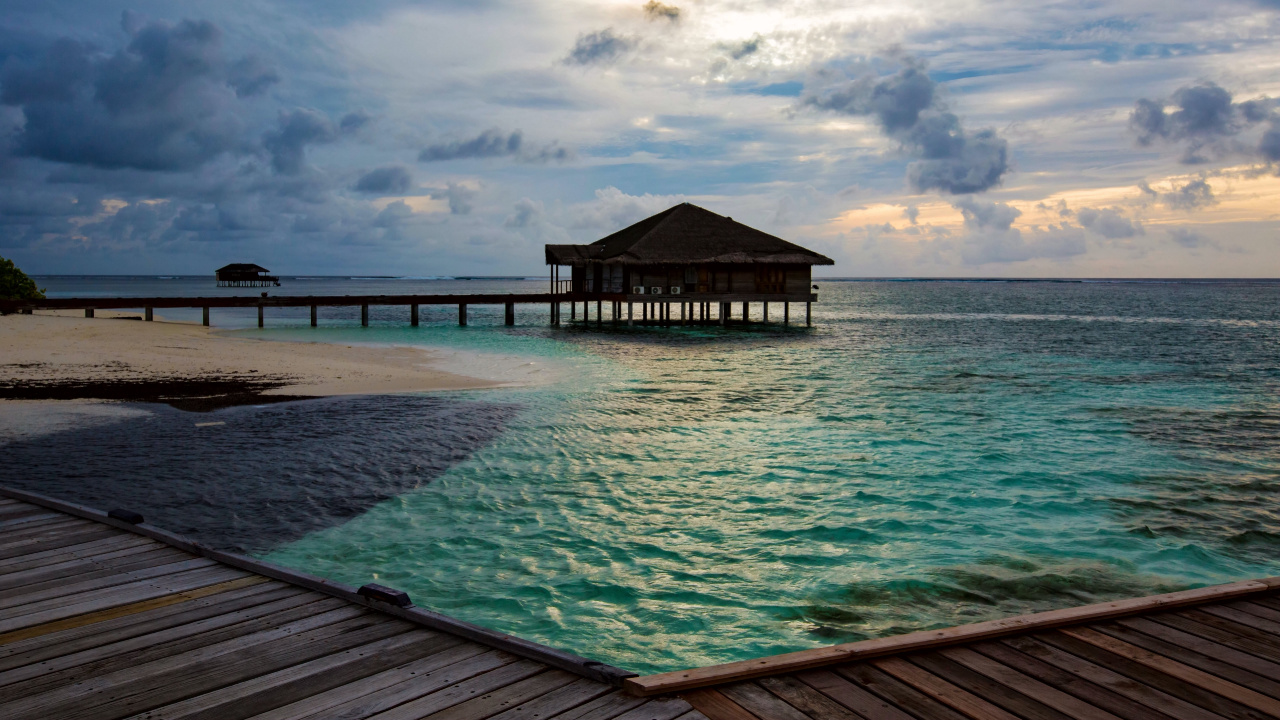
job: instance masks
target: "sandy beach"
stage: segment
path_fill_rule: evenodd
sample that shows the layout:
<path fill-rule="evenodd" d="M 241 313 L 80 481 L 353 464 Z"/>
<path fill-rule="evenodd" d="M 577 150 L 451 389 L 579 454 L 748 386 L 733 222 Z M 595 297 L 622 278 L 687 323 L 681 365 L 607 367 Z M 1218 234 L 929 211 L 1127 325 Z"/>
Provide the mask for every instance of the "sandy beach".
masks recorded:
<path fill-rule="evenodd" d="M 91 320 L 76 312 L 44 311 L 31 315 L 0 315 L 0 385 L 7 389 L 3 397 L 128 399 L 128 387 L 150 387 L 159 382 L 174 396 L 220 391 L 203 386 L 225 384 L 224 393 L 247 393 L 269 399 L 485 388 L 507 384 L 497 380 L 473 378 L 440 369 L 432 352 L 418 348 L 268 341 L 227 336 L 197 324 L 164 321 L 140 322 L 137 314 L 100 312 Z M 38 390 L 63 387 L 61 394 Z M 121 391 L 93 390 L 108 387 L 127 388 Z M 27 388 L 25 395 L 14 388 Z"/>

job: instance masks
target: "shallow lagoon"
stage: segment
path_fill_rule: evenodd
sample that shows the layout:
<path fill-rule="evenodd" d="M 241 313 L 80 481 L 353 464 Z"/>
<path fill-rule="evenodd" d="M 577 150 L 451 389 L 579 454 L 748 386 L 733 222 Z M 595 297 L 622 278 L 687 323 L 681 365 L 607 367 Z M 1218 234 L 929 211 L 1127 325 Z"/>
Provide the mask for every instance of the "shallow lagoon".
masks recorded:
<path fill-rule="evenodd" d="M 373 328 L 338 312 L 313 331 L 302 316 L 272 318 L 265 335 L 282 339 L 408 343 L 521 357 L 547 367 L 547 384 L 453 395 L 458 407 L 501 408 L 500 423 L 446 428 L 437 413 L 390 404 L 382 416 L 363 405 L 347 424 L 350 440 L 291 483 L 335 471 L 387 491 L 259 552 L 269 559 L 354 584 L 375 580 L 407 590 L 418 604 L 644 673 L 856 639 L 1280 572 L 1280 449 L 1280 286 L 1273 284 L 823 282 L 813 328 L 546 328 L 545 310 L 521 312 L 515 329 L 474 310 L 470 328 L 453 327 L 448 307 L 409 329 L 402 308 L 375 309 Z M 225 410 L 225 448 L 236 448 L 236 419 L 254 420 L 254 432 L 283 449 L 329 412 L 299 412 L 287 422 L 263 422 L 277 408 Z M 448 463 L 418 463 L 414 448 L 438 457 L 443 437 L 459 451 Z M 281 510 L 265 504 L 239 509 L 268 527 Z M 239 482 L 278 483 L 269 462 Z M 94 429 L 88 429 L 74 443 L 92 453 Z"/>

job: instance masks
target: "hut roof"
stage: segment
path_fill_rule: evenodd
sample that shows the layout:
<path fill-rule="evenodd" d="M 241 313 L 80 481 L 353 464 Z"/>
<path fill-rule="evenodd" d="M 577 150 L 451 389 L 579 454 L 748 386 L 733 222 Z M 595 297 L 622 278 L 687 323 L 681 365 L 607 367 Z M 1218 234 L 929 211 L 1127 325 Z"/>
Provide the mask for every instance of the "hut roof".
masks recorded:
<path fill-rule="evenodd" d="M 622 263 L 634 265 L 713 263 L 748 263 L 833 265 L 834 261 L 825 256 L 689 203 L 682 203 L 634 224 L 588 245 L 546 245 L 547 264 L 580 265 L 599 263 Z"/>
<path fill-rule="evenodd" d="M 225 272 L 270 272 L 267 269 L 256 264 L 246 263 L 231 263 L 215 271 L 220 273 Z"/>

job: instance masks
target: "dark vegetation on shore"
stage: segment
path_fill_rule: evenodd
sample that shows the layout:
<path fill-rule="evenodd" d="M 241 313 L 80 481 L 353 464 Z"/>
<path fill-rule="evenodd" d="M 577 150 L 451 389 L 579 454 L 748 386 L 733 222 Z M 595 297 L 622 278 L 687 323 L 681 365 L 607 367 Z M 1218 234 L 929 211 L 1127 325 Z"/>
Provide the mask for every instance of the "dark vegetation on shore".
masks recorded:
<path fill-rule="evenodd" d="M 0 299 L 19 300 L 36 300 L 45 299 L 44 291 L 38 288 L 32 279 L 19 269 L 11 260 L 0 257 Z"/>
<path fill-rule="evenodd" d="M 248 378 L 240 376 L 207 376 L 198 378 L 189 377 L 93 379 L 0 379 L 0 399 L 31 400 L 63 400 L 86 399 L 167 404 L 176 409 L 191 412 L 206 412 L 234 406 L 268 404 L 315 398 L 307 395 L 263 394 L 267 391 L 287 385 L 291 381 L 280 378 Z"/>

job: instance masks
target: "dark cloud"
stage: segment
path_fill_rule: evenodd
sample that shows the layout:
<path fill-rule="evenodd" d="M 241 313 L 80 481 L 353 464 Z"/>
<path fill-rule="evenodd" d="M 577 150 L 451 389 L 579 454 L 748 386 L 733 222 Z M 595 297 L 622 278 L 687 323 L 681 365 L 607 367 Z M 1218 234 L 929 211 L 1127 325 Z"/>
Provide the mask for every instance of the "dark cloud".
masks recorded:
<path fill-rule="evenodd" d="M 1202 234 L 1189 229 L 1181 228 L 1173 228 L 1168 231 L 1171 240 L 1182 247 L 1191 248 L 1196 248 L 1213 244 L 1209 238 Z"/>
<path fill-rule="evenodd" d="M 339 122 L 339 128 L 342 133 L 354 133 L 365 127 L 368 123 L 372 121 L 372 116 L 363 110 L 357 110 L 344 115 Z"/>
<path fill-rule="evenodd" d="M 533 226 L 542 217 L 543 211 L 542 205 L 528 198 L 523 198 L 514 204 L 514 214 L 506 218 L 504 225 L 510 228 L 523 228 Z"/>
<path fill-rule="evenodd" d="M 270 153 L 272 165 L 276 172 L 286 175 L 297 175 L 305 166 L 305 149 L 307 145 L 329 143 L 337 139 L 338 134 L 337 129 L 327 116 L 316 110 L 308 108 L 297 108 L 291 111 L 281 111 L 279 118 L 279 127 L 265 134 L 263 138 L 263 146 Z"/>
<path fill-rule="evenodd" d="M 356 191 L 372 194 L 404 194 L 412 185 L 412 176 L 409 170 L 403 166 L 395 165 L 375 169 L 362 176 L 353 187 Z"/>
<path fill-rule="evenodd" d="M 1179 88 L 1169 100 L 1138 99 L 1128 121 L 1140 145 L 1147 146 L 1159 141 L 1183 145 L 1182 162 L 1188 164 L 1202 163 L 1235 152 L 1248 150 L 1230 141 L 1244 130 L 1272 116 L 1271 101 L 1266 99 L 1235 103 L 1230 92 L 1211 82 Z M 1165 110 L 1169 105 L 1174 107 L 1173 111 Z"/>
<path fill-rule="evenodd" d="M 637 45 L 637 40 L 616 34 L 611 27 L 600 31 L 580 35 L 564 62 L 573 65 L 605 64 L 614 62 Z"/>
<path fill-rule="evenodd" d="M 912 225 L 916 225 L 918 222 L 919 210 L 917 206 L 913 205 L 908 205 L 903 212 L 904 216 Z"/>
<path fill-rule="evenodd" d="M 431 198 L 447 200 L 451 214 L 460 215 L 470 214 L 474 207 L 474 202 L 479 190 L 461 184 L 453 183 L 448 183 L 446 189 L 431 194 Z"/>
<path fill-rule="evenodd" d="M 677 22 L 681 16 L 681 11 L 679 7 L 665 4 L 656 0 L 649 0 L 643 7 L 644 15 L 650 20 L 666 20 L 672 22 Z"/>
<path fill-rule="evenodd" d="M 966 234 L 960 256 L 966 264 L 975 265 L 998 263 L 1020 262 L 1040 258 L 1066 258 L 1086 253 L 1087 248 L 1082 230 L 1064 225 L 1045 228 L 1035 228 L 1024 234 L 1020 229 L 1011 227 L 1022 212 L 1008 204 L 983 202 L 970 197 L 962 199 L 952 205 L 964 215 Z"/>
<path fill-rule="evenodd" d="M 224 153 L 248 152 L 240 99 L 264 90 L 273 80 L 273 72 L 261 61 L 247 59 L 229 64 L 222 51 L 220 29 L 207 21 L 185 20 L 176 24 L 162 22 L 140 23 L 135 16 L 126 16 L 125 26 L 131 37 L 127 47 L 107 56 L 85 43 L 65 39 L 52 42 L 39 56 L 29 61 L 10 59 L 0 73 L 0 103 L 20 108 L 26 121 L 11 144 L 15 154 L 59 162 L 109 168 L 136 168 L 146 170 L 185 170 L 195 168 Z"/>
<path fill-rule="evenodd" d="M 757 52 L 764 42 L 764 38 L 757 33 L 751 38 L 741 43 L 729 48 L 730 57 L 736 60 L 749 56 Z"/>
<path fill-rule="evenodd" d="M 1134 237 L 1145 233 L 1143 226 L 1138 222 L 1133 221 L 1126 217 L 1117 208 L 1085 208 L 1076 213 L 1076 217 L 1080 225 L 1103 237 L 1110 239 L 1118 239 Z"/>
<path fill-rule="evenodd" d="M 918 192 L 933 190 L 950 194 L 966 194 L 985 191 L 999 184 L 1009 169 L 1007 142 L 990 129 L 968 132 L 956 115 L 946 110 L 939 101 L 935 84 L 918 61 L 907 59 L 905 68 L 888 77 L 863 76 L 839 81 L 816 88 L 807 85 L 800 104 L 843 114 L 874 117 L 884 132 L 901 143 L 905 150 L 918 158 L 908 166 L 907 177 L 909 183 Z"/>
<path fill-rule="evenodd" d="M 540 162 L 567 161 L 575 156 L 571 149 L 560 146 L 555 142 L 542 146 L 531 146 L 524 142 L 522 132 L 517 130 L 507 134 L 496 128 L 492 128 L 471 139 L 435 144 L 423 149 L 417 158 L 422 162 L 430 162 L 477 158 L 512 157 L 523 162 Z"/>
<path fill-rule="evenodd" d="M 1189 181 L 1180 187 L 1175 185 L 1170 192 L 1160 192 L 1153 189 L 1145 181 L 1139 184 L 1139 189 L 1151 199 L 1156 200 L 1170 208 L 1190 211 L 1215 204 L 1217 200 L 1210 186 L 1203 177 Z"/>
<path fill-rule="evenodd" d="M 1269 162 L 1274 163 L 1280 162 L 1280 120 L 1273 120 L 1270 125 L 1269 129 L 1262 135 L 1259 145 L 1259 152 L 1263 159 Z"/>

